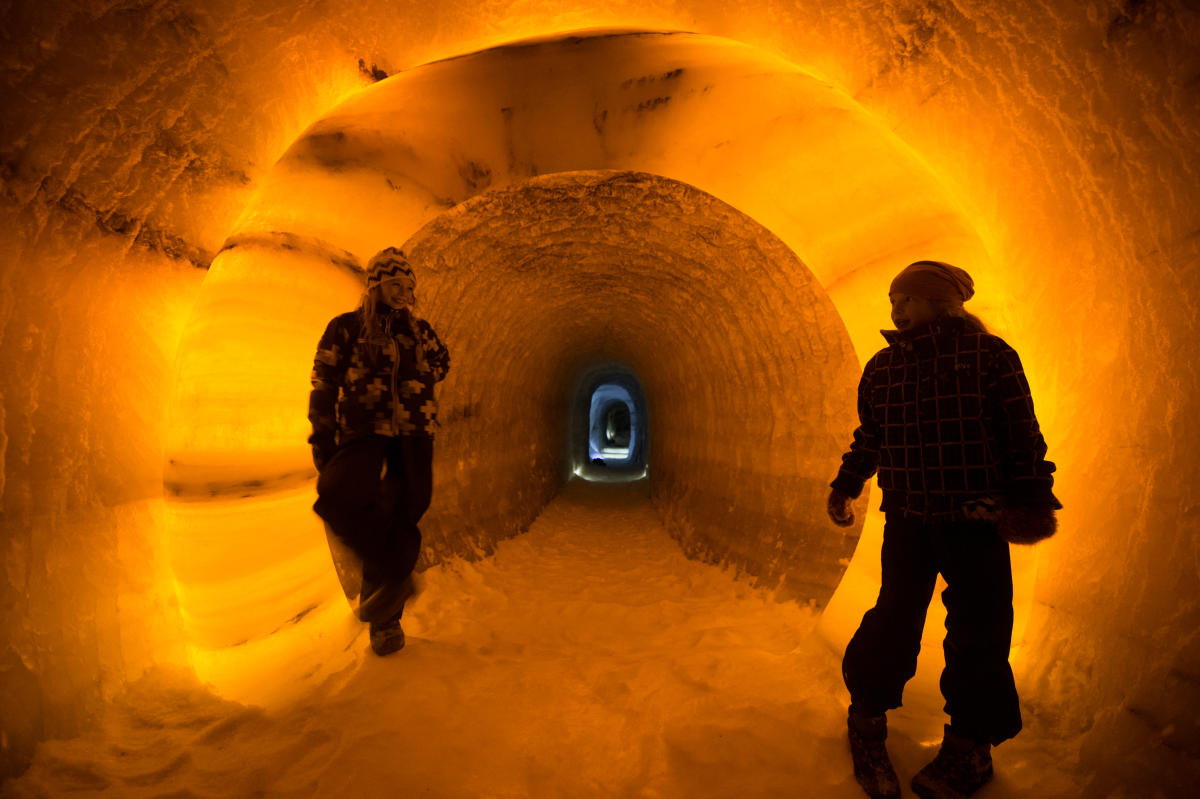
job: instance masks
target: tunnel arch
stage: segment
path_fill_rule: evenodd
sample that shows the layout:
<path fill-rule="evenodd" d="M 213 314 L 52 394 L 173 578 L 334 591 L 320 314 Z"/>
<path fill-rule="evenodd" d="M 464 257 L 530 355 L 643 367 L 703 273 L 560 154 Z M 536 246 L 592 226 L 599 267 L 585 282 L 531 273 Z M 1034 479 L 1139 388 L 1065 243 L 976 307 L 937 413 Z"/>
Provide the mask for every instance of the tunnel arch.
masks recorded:
<path fill-rule="evenodd" d="M 152 664 L 181 657 L 161 505 L 161 454 L 167 443 L 173 357 L 185 318 L 202 293 L 203 271 L 289 141 L 371 77 L 548 30 L 604 25 L 694 29 L 748 43 L 827 77 L 915 149 L 979 222 L 1003 272 L 994 287 L 1031 375 L 1066 503 L 1061 534 L 1041 550 L 1035 638 L 1013 661 L 1032 696 L 1070 731 L 1088 731 L 1080 769 L 1100 771 L 1098 792 L 1134 769 L 1169 767 L 1159 732 L 1196 705 L 1179 701 L 1180 680 L 1197 672 L 1195 589 L 1194 485 L 1179 477 L 1193 470 L 1192 448 L 1172 432 L 1196 413 L 1195 329 L 1198 189 L 1194 153 L 1200 148 L 1194 91 L 1198 17 L 1186 3 L 1074 3 L 856 4 L 575 2 L 566 6 L 394 3 L 364 19 L 361 5 L 265 2 L 263 12 L 214 15 L 202 5 L 173 1 L 138 5 L 13 6 L 3 126 L 4 236 L 3 372 L 29 376 L 4 385 L 4 531 L 16 564 L 5 583 L 7 660 L 5 732 L 10 741 L 74 734 L 114 688 Z M 869 296 L 870 282 L 826 286 L 842 310 Z M 1170 751 L 1197 751 L 1182 732 L 1174 733 Z M 821 253 L 797 247 L 824 276 Z"/>
<path fill-rule="evenodd" d="M 836 430 L 852 425 L 857 365 L 839 317 L 802 262 L 768 231 L 724 203 L 678 181 L 638 172 L 591 171 L 551 174 L 482 193 L 431 220 L 405 244 L 412 260 L 428 271 L 427 307 L 435 318 L 444 307 L 453 347 L 482 356 L 445 384 L 446 395 L 473 406 L 500 369 L 513 369 L 509 392 L 523 387 L 533 407 L 563 407 L 563 385 L 573 373 L 592 374 L 596 361 L 623 363 L 646 399 L 654 467 L 650 475 L 651 491 L 666 525 L 690 555 L 737 566 L 772 585 L 789 578 L 796 593 L 821 604 L 828 599 L 854 546 L 855 534 L 830 533 L 823 519 L 824 464 L 841 452 Z M 559 430 L 553 416 L 506 417 L 511 424 L 487 423 L 482 416 L 443 433 L 446 450 L 473 450 L 486 430 L 508 429 L 511 436 L 492 445 L 501 452 Z M 783 319 L 739 309 L 730 299 L 759 290 L 765 284 L 792 308 Z M 508 318 L 491 327 L 454 326 L 474 309 Z M 756 468 L 743 464 L 729 472 L 744 450 L 757 451 L 763 459 Z M 514 307 L 496 311 L 490 303 L 514 290 Z M 714 430 L 711 419 L 725 413 L 727 424 Z M 492 353 L 518 353 L 506 364 Z M 542 447 L 561 448 L 562 443 L 548 437 Z"/>
<path fill-rule="evenodd" d="M 529 350 L 528 332 L 513 315 L 531 296 L 509 303 L 487 271 L 448 270 L 445 250 L 422 252 L 433 230 L 519 187 L 570 194 L 617 165 L 625 168 L 599 180 L 611 192 L 675 186 L 671 217 L 689 219 L 696 203 L 765 228 L 729 251 L 733 261 L 762 256 L 796 266 L 741 274 L 745 291 L 718 299 L 715 319 L 770 320 L 780 338 L 808 349 L 806 362 L 834 370 L 813 417 L 840 423 L 792 426 L 793 409 L 777 405 L 738 420 L 741 431 L 773 444 L 767 453 L 710 440 L 717 461 L 673 459 L 660 441 L 700 440 L 653 407 L 656 463 L 650 490 L 663 519 L 689 555 L 733 566 L 785 598 L 825 605 L 854 549 L 857 528 L 843 538 L 818 528 L 826 483 L 853 423 L 855 362 L 877 349 L 878 321 L 886 318 L 886 294 L 866 291 L 898 257 L 931 254 L 972 264 L 979 286 L 993 279 L 983 240 L 924 162 L 837 88 L 773 56 L 715 36 L 645 31 L 548 38 L 415 68 L 354 94 L 301 135 L 278 162 L 216 257 L 182 340 L 166 484 L 175 502 L 170 516 L 180 598 L 197 668 L 216 684 L 234 685 L 252 660 L 279 664 L 253 651 L 311 637 L 306 627 L 334 613 L 323 539 L 308 532 L 304 399 L 310 350 L 327 318 L 354 305 L 361 286 L 361 264 L 377 249 L 404 241 L 419 264 L 418 310 L 447 331 L 452 350 L 478 351 L 479 336 L 502 330 L 491 357 Z M 425 565 L 445 557 L 478 557 L 528 524 L 557 488 L 562 446 L 537 429 L 496 441 L 504 452 L 529 452 L 530 466 L 520 480 L 488 478 L 489 463 L 455 435 L 478 434 L 483 397 L 459 362 L 441 390 L 461 400 L 445 408 L 438 452 L 464 452 L 462 457 L 435 456 L 436 497 L 426 520 Z M 257 528 L 286 513 L 286 557 L 245 558 L 219 576 L 204 564 L 221 563 L 210 535 L 214 522 L 233 532 Z M 711 403 L 732 385 L 757 398 L 807 394 L 773 351 L 750 351 L 753 367 L 734 374 L 723 390 L 700 385 L 689 401 Z M 627 340 L 601 352 L 577 337 L 548 371 L 572 371 L 593 357 L 615 358 L 648 375 Z M 745 350 L 701 327 L 693 340 L 714 348 L 684 373 L 736 363 Z M 487 328 L 471 330 L 448 297 L 462 290 L 496 300 Z M 274 599 L 245 614 L 238 611 L 241 583 L 275 585 Z M 660 277 L 639 289 L 686 297 L 686 281 Z M 525 395 L 534 408 L 563 406 L 562 386 Z M 656 403 L 689 383 L 682 378 L 646 389 Z M 606 273 L 638 256 L 617 243 Z M 492 431 L 522 430 L 520 413 L 492 422 Z M 518 267 L 546 271 L 536 248 L 523 255 Z M 723 235 L 700 217 L 700 248 Z M 551 219 L 535 236 L 559 236 L 564 222 Z M 681 308 L 660 303 L 655 312 L 687 320 Z M 791 185 L 822 185 L 820 194 L 791 191 Z M 735 488 L 728 474 L 754 474 Z M 791 253 L 802 246 L 805 266 Z"/>

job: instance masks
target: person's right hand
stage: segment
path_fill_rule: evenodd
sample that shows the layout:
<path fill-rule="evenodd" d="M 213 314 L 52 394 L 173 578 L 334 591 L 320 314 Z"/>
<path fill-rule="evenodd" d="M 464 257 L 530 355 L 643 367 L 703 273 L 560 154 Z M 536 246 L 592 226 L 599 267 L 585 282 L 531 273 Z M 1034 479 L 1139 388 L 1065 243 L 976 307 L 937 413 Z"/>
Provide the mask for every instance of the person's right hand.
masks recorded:
<path fill-rule="evenodd" d="M 841 527 L 850 527 L 853 523 L 855 518 L 850 506 L 852 498 L 832 488 L 827 503 L 827 512 L 833 523 Z"/>

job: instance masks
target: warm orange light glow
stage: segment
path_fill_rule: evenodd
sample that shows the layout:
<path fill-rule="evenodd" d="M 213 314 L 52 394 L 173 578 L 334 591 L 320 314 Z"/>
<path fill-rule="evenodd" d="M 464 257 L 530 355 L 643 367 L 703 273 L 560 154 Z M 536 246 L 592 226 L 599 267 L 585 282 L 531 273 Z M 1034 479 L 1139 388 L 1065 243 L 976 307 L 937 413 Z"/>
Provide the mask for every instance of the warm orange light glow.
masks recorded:
<path fill-rule="evenodd" d="M 0 157 L 0 503 L 0 782 L 17 794 L 177 792 L 371 795 L 400 776 L 448 795 L 478 795 L 499 784 L 530 795 L 720 794 L 767 751 L 781 781 L 728 795 L 787 795 L 792 775 L 840 796 L 853 776 L 833 765 L 846 748 L 837 658 L 878 588 L 881 520 L 875 486 L 844 534 L 821 517 L 824 490 L 853 426 L 852 375 L 883 344 L 889 278 L 909 259 L 938 257 L 970 269 L 978 284 L 970 308 L 1020 353 L 1056 472 L 1060 532 L 1035 548 L 1013 548 L 1016 608 L 1011 664 L 1028 724 L 997 761 L 998 790 L 1020 795 L 1185 795 L 1197 783 L 1200 559 L 1192 420 L 1200 415 L 1199 119 L 1195 97 L 1200 18 L 1190 2 L 792 3 L 769 0 L 531 0 L 496 2 L 41 3 L 8 3 Z M 405 619 L 411 645 L 402 658 L 373 659 L 337 585 L 314 500 L 304 416 L 309 360 L 321 326 L 357 300 L 356 261 L 426 233 L 419 296 L 453 350 L 435 461 L 435 503 L 423 520 L 426 589 Z M 662 564 L 690 556 L 674 594 L 647 571 L 607 639 L 638 673 L 622 672 L 526 591 L 552 568 L 579 619 L 608 610 L 604 594 L 570 584 L 600 561 L 625 571 L 627 554 L 600 528 L 585 554 L 574 534 L 604 517 L 597 500 L 560 527 L 571 485 L 566 412 L 573 377 L 612 360 L 644 377 L 655 453 L 638 518 L 657 516 Z M 916 682 L 894 718 L 897 766 L 906 778 L 938 731 L 941 612 L 936 590 Z M 720 669 L 727 681 L 659 692 L 682 652 L 694 667 Z M 479 724 L 472 711 L 501 673 L 529 677 Z M 430 766 L 356 770 L 383 740 Z M 360 725 L 386 694 L 409 728 Z M 570 771 L 575 752 L 610 753 L 625 769 Z M 726 702 L 709 717 L 672 710 L 707 693 Z M 540 191 L 574 196 L 574 210 L 534 203 Z M 359 659 L 298 701 L 289 701 L 357 652 Z M 564 646 L 536 654 L 530 641 L 559 631 Z M 584 679 L 558 682 L 564 654 Z M 811 610 L 787 600 L 829 598 Z M 605 183 L 606 173 L 651 177 Z M 673 625 L 687 611 L 704 623 Z"/>
<path fill-rule="evenodd" d="M 320 525 L 312 513 L 305 409 L 312 349 L 326 320 L 355 304 L 360 288 L 352 265 L 384 246 L 400 244 L 445 208 L 481 192 L 519 183 L 533 174 L 580 169 L 637 169 L 682 181 L 717 196 L 767 227 L 805 260 L 837 308 L 861 363 L 882 346 L 877 330 L 887 325 L 886 285 L 896 264 L 932 256 L 971 266 L 980 292 L 973 308 L 1002 332 L 1008 291 L 970 217 L 915 153 L 843 92 L 772 55 L 714 37 L 648 35 L 599 38 L 581 47 L 547 42 L 531 47 L 505 48 L 414 69 L 351 95 L 299 139 L 265 180 L 212 269 L 181 345 L 167 482 L 176 496 L 170 523 L 179 591 L 200 674 L 227 689 L 221 652 L 242 664 L 246 645 L 279 635 L 342 642 L 316 619 L 336 616 L 337 598 Z M 877 512 L 867 514 L 866 537 L 827 613 L 823 628 L 834 642 L 847 637 L 878 585 Z M 806 310 L 765 285 L 761 292 L 737 298 L 782 327 L 806 324 Z M 1018 553 L 1018 632 L 1029 603 L 1035 557 Z M 484 501 L 446 485 L 441 501 L 464 508 Z M 784 448 L 764 451 L 763 465 L 787 472 Z M 419 291 L 438 292 L 438 265 L 427 264 Z M 523 288 L 498 285 L 499 295 L 520 308 Z M 531 457 L 546 464 L 558 457 L 532 446 Z M 461 482 L 466 453 L 441 453 L 457 463 Z M 501 495 L 486 500 L 504 509 L 511 498 Z M 496 357 L 469 350 L 462 358 Z M 455 391 L 454 371 L 442 392 Z M 208 492 L 217 502 L 194 504 Z"/>

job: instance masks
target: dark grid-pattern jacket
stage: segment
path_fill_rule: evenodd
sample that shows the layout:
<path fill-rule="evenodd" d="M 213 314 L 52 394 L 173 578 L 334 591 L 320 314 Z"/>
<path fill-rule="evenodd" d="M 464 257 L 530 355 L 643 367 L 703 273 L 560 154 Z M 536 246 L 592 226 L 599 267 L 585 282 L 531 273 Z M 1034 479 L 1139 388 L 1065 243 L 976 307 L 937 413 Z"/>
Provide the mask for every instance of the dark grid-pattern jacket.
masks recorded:
<path fill-rule="evenodd" d="M 369 347 L 364 337 L 361 316 L 358 311 L 344 313 L 331 320 L 319 342 L 313 365 L 308 417 L 314 430 L 308 441 L 313 445 L 315 462 L 323 464 L 338 446 L 351 440 L 375 434 L 388 436 L 407 435 L 432 436 L 436 425 L 437 407 L 433 385 L 444 378 L 449 369 L 449 354 L 429 323 L 415 318 L 416 339 L 408 310 L 392 310 L 384 317 L 384 331 L 388 338 L 381 346 Z M 418 345 L 424 355 L 423 363 L 416 357 Z"/>
<path fill-rule="evenodd" d="M 1017 353 L 999 337 L 969 329 L 962 318 L 947 317 L 915 331 L 881 331 L 889 344 L 867 363 L 858 388 L 859 424 L 833 487 L 852 497 L 859 496 L 866 481 L 877 472 L 883 497 L 882 510 L 926 518 L 959 518 L 964 502 L 996 497 L 1014 506 L 1061 508 L 1052 491 L 1054 463 L 1045 459 L 1047 448 L 1035 416 L 1030 390 Z"/>

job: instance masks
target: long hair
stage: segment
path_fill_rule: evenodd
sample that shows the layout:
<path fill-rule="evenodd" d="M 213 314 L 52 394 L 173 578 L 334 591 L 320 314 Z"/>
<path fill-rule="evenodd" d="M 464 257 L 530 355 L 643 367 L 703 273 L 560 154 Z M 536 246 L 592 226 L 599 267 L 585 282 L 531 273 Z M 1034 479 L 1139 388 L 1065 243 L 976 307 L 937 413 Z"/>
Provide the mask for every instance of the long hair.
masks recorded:
<path fill-rule="evenodd" d="M 384 301 L 381 288 L 377 283 L 364 292 L 360 305 L 359 311 L 362 322 L 363 336 L 367 346 L 367 354 L 373 362 L 377 362 L 379 355 L 383 348 L 391 346 L 391 340 L 384 327 L 384 320 L 391 308 Z M 418 365 L 424 367 L 425 355 L 418 329 L 416 313 L 417 303 L 415 297 L 409 309 L 408 317 L 411 335 L 414 341 L 414 356 Z"/>
<path fill-rule="evenodd" d="M 363 337 L 367 345 L 368 354 L 372 360 L 376 360 L 381 349 L 387 342 L 387 337 L 384 330 L 384 317 L 388 306 L 384 303 L 380 287 L 376 285 L 368 288 L 363 294 L 359 310 L 362 323 Z"/>
<path fill-rule="evenodd" d="M 936 309 L 939 317 L 951 316 L 961 318 L 965 321 L 967 329 L 981 333 L 989 333 L 988 328 L 980 318 L 965 309 L 961 301 L 936 299 L 930 301 Z"/>

